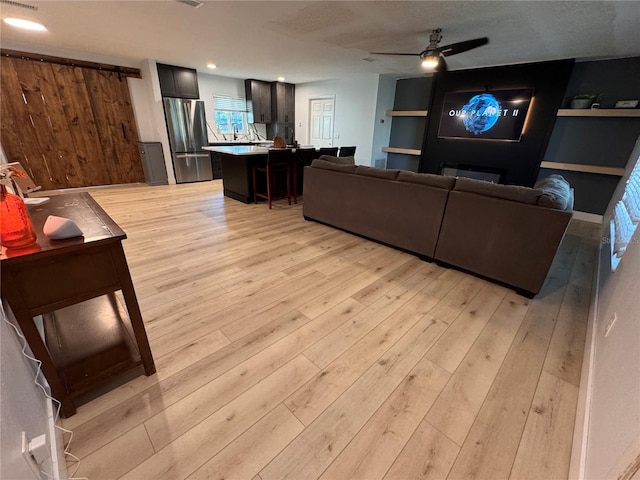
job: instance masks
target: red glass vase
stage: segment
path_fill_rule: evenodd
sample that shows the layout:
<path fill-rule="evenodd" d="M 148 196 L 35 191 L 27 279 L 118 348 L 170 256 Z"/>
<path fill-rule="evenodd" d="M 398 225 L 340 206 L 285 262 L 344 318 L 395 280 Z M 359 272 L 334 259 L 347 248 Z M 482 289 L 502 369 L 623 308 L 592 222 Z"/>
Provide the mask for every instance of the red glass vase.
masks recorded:
<path fill-rule="evenodd" d="M 27 247 L 35 243 L 37 238 L 31 222 L 25 205 L 22 199 L 17 195 L 9 193 L 4 185 L 0 185 L 0 243 L 8 249 L 19 249 Z"/>

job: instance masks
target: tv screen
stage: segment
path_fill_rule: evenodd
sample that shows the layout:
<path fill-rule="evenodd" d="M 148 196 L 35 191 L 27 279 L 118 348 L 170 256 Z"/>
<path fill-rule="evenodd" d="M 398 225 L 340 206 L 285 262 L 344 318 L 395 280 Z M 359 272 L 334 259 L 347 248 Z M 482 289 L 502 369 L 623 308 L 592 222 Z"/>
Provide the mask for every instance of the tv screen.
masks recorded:
<path fill-rule="evenodd" d="M 489 140 L 520 141 L 521 136 L 533 95 L 533 89 L 507 89 L 503 90 L 454 92 L 446 92 L 439 127 L 438 138 L 480 139 Z"/>

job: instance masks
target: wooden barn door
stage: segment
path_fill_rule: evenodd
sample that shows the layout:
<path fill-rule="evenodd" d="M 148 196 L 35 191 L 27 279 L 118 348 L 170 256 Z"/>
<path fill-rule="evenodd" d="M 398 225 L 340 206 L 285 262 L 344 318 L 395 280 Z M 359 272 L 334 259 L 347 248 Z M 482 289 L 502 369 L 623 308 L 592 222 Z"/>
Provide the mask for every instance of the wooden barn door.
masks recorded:
<path fill-rule="evenodd" d="M 141 182 L 144 178 L 137 142 L 138 136 L 126 78 L 116 73 L 87 68 L 15 58 L 3 57 L 0 77 L 1 129 L 1 140 L 8 162 L 19 161 L 28 171 L 37 185 L 43 186 L 43 190 L 89 186 Z"/>

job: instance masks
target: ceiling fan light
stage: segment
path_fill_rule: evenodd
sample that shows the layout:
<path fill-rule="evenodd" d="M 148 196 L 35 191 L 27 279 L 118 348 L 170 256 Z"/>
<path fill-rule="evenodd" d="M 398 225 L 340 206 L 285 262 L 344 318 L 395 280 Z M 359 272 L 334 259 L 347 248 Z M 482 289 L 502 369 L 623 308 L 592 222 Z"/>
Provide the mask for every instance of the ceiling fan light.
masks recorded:
<path fill-rule="evenodd" d="M 426 54 L 422 59 L 422 64 L 421 62 L 422 67 L 432 69 L 437 67 L 439 63 L 439 57 L 438 55 L 430 54 Z"/>

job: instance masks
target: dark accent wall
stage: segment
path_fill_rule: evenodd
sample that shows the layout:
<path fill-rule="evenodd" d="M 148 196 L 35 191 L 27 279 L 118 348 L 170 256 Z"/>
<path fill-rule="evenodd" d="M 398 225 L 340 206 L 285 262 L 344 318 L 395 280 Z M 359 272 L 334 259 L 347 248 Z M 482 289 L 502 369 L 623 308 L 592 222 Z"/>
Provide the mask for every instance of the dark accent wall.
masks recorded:
<path fill-rule="evenodd" d="M 623 118 L 617 117 L 558 117 L 544 157 L 544 161 L 575 164 L 604 166 L 625 168 L 631 152 L 640 133 L 640 118 L 636 117 Z M 640 56 L 622 59 L 582 62 L 575 64 L 563 101 L 563 107 L 567 108 L 573 96 L 580 93 L 599 94 L 600 108 L 605 109 L 613 108 L 617 100 L 640 99 Z M 616 176 L 544 168 L 540 168 L 539 179 L 554 173 L 562 175 L 569 181 L 575 192 L 575 210 L 598 214 L 603 214 L 620 178 Z"/>
<path fill-rule="evenodd" d="M 396 89 L 394 101 L 394 110 L 427 110 L 430 104 L 433 76 L 425 76 L 413 78 L 398 79 L 396 85 Z"/>
<path fill-rule="evenodd" d="M 428 110 L 431 97 L 432 84 L 433 76 L 420 77 L 397 80 L 394 103 L 394 110 Z M 421 149 L 427 122 L 426 117 L 393 117 L 392 122 L 389 145 L 395 147 Z M 387 169 L 400 169 L 418 172 L 419 157 L 410 155 L 387 153 Z"/>
<path fill-rule="evenodd" d="M 568 84 L 562 108 L 568 108 L 570 101 L 575 94 L 586 93 L 601 95 L 598 100 L 602 109 L 614 108 L 615 104 L 618 100 L 640 99 L 640 56 L 620 59 L 589 61 L 576 63 Z"/>
<path fill-rule="evenodd" d="M 561 106 L 566 88 L 574 63 L 572 59 L 566 60 L 437 73 L 434 77 L 433 92 L 419 166 L 419 172 L 439 173 L 442 167 L 464 165 L 474 168 L 503 171 L 502 183 L 531 186 L 536 182 L 540 165 L 555 122 L 557 109 Z M 515 88 L 534 88 L 534 96 L 529 112 L 525 131 L 519 142 L 438 138 L 438 128 L 446 92 L 509 89 Z"/>

